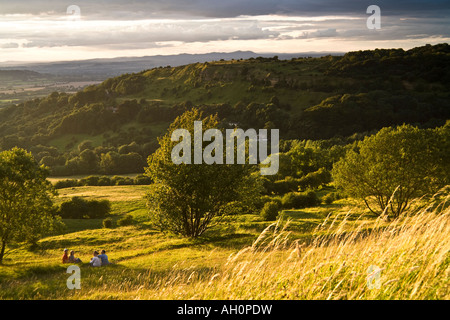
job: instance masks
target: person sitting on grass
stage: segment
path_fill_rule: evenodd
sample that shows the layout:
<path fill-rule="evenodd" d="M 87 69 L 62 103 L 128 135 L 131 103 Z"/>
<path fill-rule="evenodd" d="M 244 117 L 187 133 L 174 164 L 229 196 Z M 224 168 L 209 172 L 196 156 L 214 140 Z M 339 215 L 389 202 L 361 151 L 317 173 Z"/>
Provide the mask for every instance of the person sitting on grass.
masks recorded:
<path fill-rule="evenodd" d="M 74 253 L 76 253 L 72 250 L 70 253 L 69 260 L 69 262 L 74 263 L 80 263 L 82 262 L 81 259 L 77 258 L 75 258 Z"/>
<path fill-rule="evenodd" d="M 100 267 L 102 264 L 100 258 L 98 258 L 98 252 L 96 251 L 94 251 L 93 256 L 91 259 L 90 264 L 90 266 L 95 267 Z"/>
<path fill-rule="evenodd" d="M 100 258 L 102 263 L 102 266 L 110 264 L 109 259 L 108 261 L 108 256 L 106 255 L 106 251 L 104 250 L 102 250 L 100 255 L 98 255 L 98 258 Z"/>
<path fill-rule="evenodd" d="M 69 263 L 69 258 L 67 254 L 68 253 L 68 249 L 64 249 L 64 253 L 62 257 L 62 263 Z"/>

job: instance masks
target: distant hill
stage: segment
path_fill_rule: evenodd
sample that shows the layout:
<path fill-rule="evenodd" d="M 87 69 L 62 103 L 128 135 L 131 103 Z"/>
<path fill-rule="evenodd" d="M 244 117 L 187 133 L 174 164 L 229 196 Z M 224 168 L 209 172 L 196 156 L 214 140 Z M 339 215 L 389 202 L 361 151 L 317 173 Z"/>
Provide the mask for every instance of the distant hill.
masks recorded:
<path fill-rule="evenodd" d="M 162 66 L 179 66 L 194 63 L 211 61 L 239 59 L 246 59 L 260 57 L 271 57 L 277 54 L 260 54 L 249 51 L 235 51 L 237 52 L 226 53 L 188 54 L 166 55 L 162 55 L 138 57 L 123 57 L 107 59 L 93 59 L 77 61 L 69 61 L 46 63 L 26 63 L 28 64 L 10 62 L 0 67 L 0 69 L 7 70 L 15 69 L 26 70 L 31 70 L 36 72 L 45 73 L 61 76 L 70 76 L 78 78 L 82 76 L 91 80 L 105 79 L 108 77 L 116 76 L 125 73 L 131 73 Z M 337 53 L 307 52 L 308 53 L 278 54 L 280 59 L 290 59 L 294 57 L 316 57 L 331 54 L 338 55 L 344 53 Z"/>
<path fill-rule="evenodd" d="M 152 68 L 111 78 L 73 94 L 55 92 L 44 98 L 32 100 L 0 110 L 0 149 L 7 149 L 17 146 L 31 150 L 38 160 L 51 168 L 54 175 L 102 173 L 108 174 L 129 173 L 141 170 L 147 156 L 158 147 L 157 137 L 165 132 L 170 122 L 185 111 L 197 106 L 207 114 L 218 113 L 224 127 L 236 124 L 243 128 L 279 128 L 282 140 L 328 140 L 327 144 L 340 143 L 349 137 L 372 133 L 384 127 L 408 123 L 423 127 L 442 126 L 450 117 L 450 47 L 447 43 L 433 46 L 425 46 L 405 51 L 400 49 L 349 52 L 343 56 L 332 56 L 282 59 L 278 56 L 228 60 L 222 58 L 213 61 Z"/>
<path fill-rule="evenodd" d="M 51 75 L 41 73 L 29 70 L 16 70 L 13 69 L 9 70 L 0 70 L 0 81 L 13 81 L 17 80 L 22 81 L 29 81 L 41 79 L 47 79 L 51 77 Z"/>

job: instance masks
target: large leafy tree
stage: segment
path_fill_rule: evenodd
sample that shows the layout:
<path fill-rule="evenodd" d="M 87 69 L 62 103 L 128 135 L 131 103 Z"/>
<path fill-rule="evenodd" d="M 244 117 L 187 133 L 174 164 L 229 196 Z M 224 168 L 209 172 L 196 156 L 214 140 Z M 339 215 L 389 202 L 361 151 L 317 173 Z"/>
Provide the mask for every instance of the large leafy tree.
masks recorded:
<path fill-rule="evenodd" d="M 396 128 L 384 128 L 375 135 L 367 137 L 352 149 L 348 151 L 345 157 L 335 164 L 333 171 L 333 177 L 337 186 L 345 190 L 350 196 L 364 200 L 369 209 L 376 214 L 380 214 L 385 211 L 394 218 L 398 217 L 411 203 L 411 199 L 436 192 L 449 181 L 448 158 L 450 152 L 448 140 L 449 131 L 446 127 L 435 129 L 421 129 L 408 125 L 404 125 Z"/>
<path fill-rule="evenodd" d="M 2 263 L 6 248 L 10 244 L 15 241 L 27 241 L 34 243 L 43 235 L 54 228 L 57 224 L 53 214 L 53 205 L 52 198 L 56 193 L 51 183 L 46 179 L 48 172 L 44 167 L 40 167 L 34 159 L 31 154 L 22 149 L 14 148 L 0 153 L 0 263 Z"/>
<path fill-rule="evenodd" d="M 232 212 L 246 208 L 251 208 L 252 201 L 256 199 L 261 189 L 258 166 L 246 164 L 241 165 L 235 164 L 219 164 L 215 163 L 209 164 L 175 164 L 171 159 L 172 150 L 178 143 L 171 140 L 172 132 L 177 129 L 187 129 L 194 138 L 194 121 L 202 121 L 202 130 L 219 128 L 219 121 L 217 116 L 203 117 L 200 111 L 193 109 L 178 117 L 171 125 L 166 135 L 159 140 L 160 148 L 148 158 L 148 166 L 145 173 L 154 181 L 147 196 L 148 204 L 153 222 L 163 230 L 171 231 L 175 233 L 190 237 L 196 237 L 200 235 L 223 216 Z M 202 152 L 207 147 L 208 143 L 203 143 Z M 192 155 L 194 150 L 194 144 L 192 140 Z"/>

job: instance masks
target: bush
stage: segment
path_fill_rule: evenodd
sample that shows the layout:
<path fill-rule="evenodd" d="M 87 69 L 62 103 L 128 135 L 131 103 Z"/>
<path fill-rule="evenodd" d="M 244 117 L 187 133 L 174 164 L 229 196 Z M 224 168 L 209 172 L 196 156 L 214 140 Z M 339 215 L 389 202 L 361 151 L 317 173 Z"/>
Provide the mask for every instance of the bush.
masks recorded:
<path fill-rule="evenodd" d="M 134 178 L 134 184 L 137 185 L 150 185 L 152 182 L 151 178 L 147 176 L 143 175 L 139 175 Z"/>
<path fill-rule="evenodd" d="M 79 181 L 79 184 L 82 186 L 98 186 L 99 184 L 99 179 L 101 179 L 97 176 L 89 176 L 85 178 L 84 178 Z"/>
<path fill-rule="evenodd" d="M 113 176 L 111 179 L 111 184 L 114 185 L 118 186 L 121 185 L 134 185 L 134 181 L 132 178 L 119 176 Z"/>
<path fill-rule="evenodd" d="M 107 176 L 103 176 L 99 178 L 98 182 L 98 186 L 111 186 L 112 184 L 111 179 Z"/>
<path fill-rule="evenodd" d="M 264 186 L 268 194 L 272 194 L 281 195 L 291 192 L 297 191 L 299 187 L 299 183 L 300 179 L 293 178 L 293 177 L 288 176 L 284 178 L 286 179 L 273 181 L 268 180 L 264 182 Z"/>
<path fill-rule="evenodd" d="M 341 199 L 340 193 L 332 192 L 327 194 L 321 199 L 326 203 L 324 204 L 330 204 L 337 200 Z"/>
<path fill-rule="evenodd" d="M 106 200 L 86 200 L 82 198 L 78 197 L 72 197 L 72 199 L 68 201 L 63 202 L 60 206 L 58 213 L 63 219 L 72 219 L 99 218 L 103 218 L 108 215 L 111 209 L 110 201 Z"/>
<path fill-rule="evenodd" d="M 297 192 L 293 192 L 285 194 L 282 199 L 282 207 L 286 209 L 300 209 L 308 207 L 313 207 L 319 205 L 320 201 L 313 190 L 301 193 Z"/>
<path fill-rule="evenodd" d="M 125 226 L 132 225 L 133 223 L 133 217 L 130 215 L 125 215 L 125 216 L 118 220 L 117 222 L 119 226 Z"/>
<path fill-rule="evenodd" d="M 270 202 L 265 203 L 262 210 L 260 214 L 262 218 L 266 221 L 271 221 L 276 220 L 277 217 L 280 209 L 280 206 L 278 202 L 274 201 L 270 201 Z"/>
<path fill-rule="evenodd" d="M 83 217 L 88 210 L 87 209 L 87 201 L 79 197 L 73 197 L 70 201 L 66 201 L 61 204 L 58 212 L 60 216 L 64 219 L 76 219 L 83 218 Z"/>
<path fill-rule="evenodd" d="M 134 185 L 134 181 L 133 179 L 128 177 L 124 177 L 123 179 L 118 180 L 117 185 Z"/>
<path fill-rule="evenodd" d="M 88 214 L 89 218 L 103 218 L 108 215 L 108 214 L 111 210 L 111 206 L 110 201 L 106 200 L 99 200 L 101 201 L 95 200 L 92 200 L 88 201 Z"/>
<path fill-rule="evenodd" d="M 330 204 L 334 202 L 335 200 L 335 194 L 333 193 L 329 193 L 325 195 L 322 199 L 324 202 L 324 203 L 329 205 Z"/>
<path fill-rule="evenodd" d="M 109 217 L 105 219 L 104 219 L 102 223 L 104 228 L 112 228 L 113 226 L 113 220 Z"/>
<path fill-rule="evenodd" d="M 54 186 L 55 186 L 56 189 L 60 189 L 65 188 L 75 187 L 79 186 L 78 180 L 74 179 L 68 179 L 64 180 L 60 180 L 56 182 Z"/>
<path fill-rule="evenodd" d="M 259 197 L 258 201 L 255 202 L 255 205 L 257 209 L 262 210 L 262 209 L 266 203 L 271 202 L 277 202 L 281 208 L 281 197 L 275 197 L 266 195 L 262 195 L 264 196 Z"/>
<path fill-rule="evenodd" d="M 320 169 L 314 172 L 310 172 L 305 176 L 298 180 L 298 186 L 299 190 L 304 190 L 309 188 L 314 189 L 315 189 L 330 182 L 331 182 L 331 173 L 327 170 L 324 168 L 320 168 Z"/>

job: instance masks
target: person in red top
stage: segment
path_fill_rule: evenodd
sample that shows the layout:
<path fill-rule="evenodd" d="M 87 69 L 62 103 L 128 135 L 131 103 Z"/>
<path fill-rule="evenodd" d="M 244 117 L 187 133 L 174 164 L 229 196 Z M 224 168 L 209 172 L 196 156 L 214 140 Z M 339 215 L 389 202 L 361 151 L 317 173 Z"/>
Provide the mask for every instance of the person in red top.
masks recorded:
<path fill-rule="evenodd" d="M 68 249 L 64 249 L 64 253 L 62 257 L 62 263 L 69 263 Z"/>

